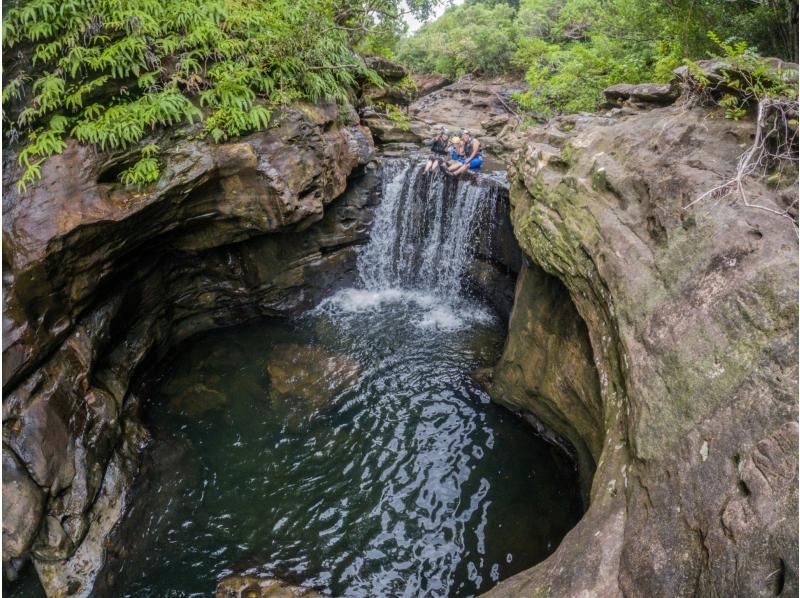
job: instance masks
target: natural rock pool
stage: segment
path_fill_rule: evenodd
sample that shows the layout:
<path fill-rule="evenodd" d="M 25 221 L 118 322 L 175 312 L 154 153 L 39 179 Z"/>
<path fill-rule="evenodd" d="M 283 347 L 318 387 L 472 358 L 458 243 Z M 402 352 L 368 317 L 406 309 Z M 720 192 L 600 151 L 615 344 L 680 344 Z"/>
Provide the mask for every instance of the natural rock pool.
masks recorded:
<path fill-rule="evenodd" d="M 342 596 L 470 596 L 547 557 L 581 514 L 573 465 L 518 417 L 491 403 L 469 373 L 496 360 L 504 334 L 492 313 L 466 300 L 449 307 L 433 296 L 414 292 L 345 290 L 306 316 L 210 333 L 185 345 L 168 365 L 146 409 L 146 422 L 154 437 L 122 536 L 126 551 L 106 569 L 115 576 L 114 594 L 136 596 L 209 595 L 220 577 L 233 573 L 273 575 Z"/>
<path fill-rule="evenodd" d="M 493 403 L 471 374 L 498 362 L 506 332 L 506 320 L 476 296 L 486 297 L 503 312 L 504 291 L 515 279 L 500 243 L 501 183 L 489 177 L 455 179 L 423 174 L 419 160 L 384 160 L 380 172 L 380 198 L 367 244 L 358 250 L 358 287 L 341 289 L 304 314 L 208 332 L 185 342 L 152 369 L 138 390 L 143 421 L 151 436 L 121 524 L 105 547 L 106 563 L 91 592 L 98 596 L 209 596 L 221 580 L 238 575 L 273 578 L 335 596 L 473 596 L 546 558 L 580 517 L 582 506 L 575 463 L 516 415 Z M 29 595 L 23 583 L 16 595 Z"/>
<path fill-rule="evenodd" d="M 303 316 L 209 333 L 184 344 L 164 366 L 145 406 L 145 424 L 155 437 L 120 536 L 121 553 L 108 564 L 104 582 L 110 594 L 131 596 L 208 595 L 222 578 L 235 574 L 271 576 L 337 596 L 472 596 L 547 557 L 582 514 L 575 464 L 514 414 L 492 403 L 470 373 L 497 362 L 505 336 L 505 323 L 492 310 L 469 296 L 464 284 L 479 241 L 495 234 L 497 184 L 423 175 L 420 163 L 407 160 L 384 160 L 380 201 L 369 242 L 358 255 L 359 288 L 342 289 Z"/>

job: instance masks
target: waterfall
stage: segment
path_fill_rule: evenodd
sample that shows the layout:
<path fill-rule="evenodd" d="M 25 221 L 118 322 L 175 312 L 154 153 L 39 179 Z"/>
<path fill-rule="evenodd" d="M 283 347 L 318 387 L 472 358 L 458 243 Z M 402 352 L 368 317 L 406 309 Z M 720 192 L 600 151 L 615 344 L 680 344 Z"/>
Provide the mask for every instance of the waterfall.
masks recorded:
<path fill-rule="evenodd" d="M 424 163 L 403 159 L 386 158 L 382 167 L 382 200 L 376 212 L 370 241 L 358 256 L 358 269 L 364 286 L 371 291 L 396 288 L 424 291 L 449 300 L 462 295 L 464 278 L 481 240 L 492 234 L 495 219 L 498 190 L 496 185 L 483 185 L 472 177 L 466 178 L 448 177 L 442 173 L 424 174 Z"/>

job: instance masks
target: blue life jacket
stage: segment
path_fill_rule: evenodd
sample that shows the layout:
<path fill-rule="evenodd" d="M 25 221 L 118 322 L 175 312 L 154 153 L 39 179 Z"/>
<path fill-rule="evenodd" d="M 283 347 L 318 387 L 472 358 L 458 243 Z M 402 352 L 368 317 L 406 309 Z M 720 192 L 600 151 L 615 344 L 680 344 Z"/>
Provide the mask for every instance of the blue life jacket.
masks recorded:
<path fill-rule="evenodd" d="M 463 156 L 459 155 L 455 147 L 451 147 L 450 152 L 451 159 L 459 162 L 464 163 L 466 160 L 466 155 Z"/>

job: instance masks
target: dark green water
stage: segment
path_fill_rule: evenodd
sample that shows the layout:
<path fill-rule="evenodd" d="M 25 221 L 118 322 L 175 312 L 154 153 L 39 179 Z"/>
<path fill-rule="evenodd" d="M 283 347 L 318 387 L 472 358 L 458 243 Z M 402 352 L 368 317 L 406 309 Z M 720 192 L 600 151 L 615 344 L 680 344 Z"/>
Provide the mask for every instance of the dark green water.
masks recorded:
<path fill-rule="evenodd" d="M 316 312 L 293 321 L 270 322 L 211 333 L 185 344 L 166 368 L 156 392 L 147 404 L 146 419 L 155 439 L 121 536 L 125 549 L 109 566 L 113 596 L 210 596 L 219 578 L 232 572 L 275 576 L 340 596 L 471 596 L 546 557 L 581 514 L 574 467 L 514 415 L 491 403 L 468 373 L 495 360 L 504 334 L 492 316 L 467 303 L 451 310 L 430 296 L 396 291 L 344 291 Z"/>

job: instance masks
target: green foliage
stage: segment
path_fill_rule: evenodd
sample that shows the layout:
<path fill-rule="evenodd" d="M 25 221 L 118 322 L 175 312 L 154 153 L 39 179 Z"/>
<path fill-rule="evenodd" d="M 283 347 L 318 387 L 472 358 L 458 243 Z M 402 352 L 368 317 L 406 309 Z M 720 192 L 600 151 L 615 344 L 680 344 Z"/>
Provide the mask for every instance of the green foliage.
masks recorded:
<path fill-rule="evenodd" d="M 377 105 L 378 108 L 384 110 L 387 117 L 393 125 L 403 131 L 408 131 L 410 127 L 410 118 L 395 104 L 379 102 Z"/>
<path fill-rule="evenodd" d="M 532 91 L 521 95 L 518 99 L 523 107 L 540 116 L 548 116 L 555 112 L 574 112 L 595 110 L 602 97 L 602 90 L 611 85 L 622 82 L 636 83 L 652 78 L 652 71 L 649 67 L 653 62 L 645 55 L 629 52 L 606 35 L 596 34 L 589 43 L 573 42 L 565 46 L 544 43 L 539 40 L 522 45 L 517 55 L 517 62 L 530 66 L 526 77 Z"/>
<path fill-rule="evenodd" d="M 716 58 L 724 61 L 725 67 L 721 69 L 721 81 L 712 84 L 709 78 L 695 62 L 687 59 L 685 62 L 696 86 L 692 91 L 697 95 L 710 95 L 715 91 L 723 90 L 717 102 L 725 111 L 725 117 L 732 120 L 739 120 L 748 113 L 749 108 L 766 98 L 774 98 L 797 102 L 798 93 L 796 85 L 790 82 L 793 78 L 785 76 L 785 72 L 775 68 L 759 56 L 755 48 L 749 46 L 745 41 L 732 39 L 723 40 L 714 31 L 708 31 L 708 37 L 715 45 L 717 49 Z"/>
<path fill-rule="evenodd" d="M 111 152 L 140 143 L 157 128 L 203 121 L 205 129 L 217 142 L 268 126 L 273 108 L 296 100 L 349 102 L 359 76 L 375 79 L 353 49 L 360 44 L 368 44 L 371 36 L 387 35 L 397 29 L 399 10 L 397 0 L 368 0 L 352 2 L 329 0 L 20 0 L 4 3 L 3 36 L 5 85 L 2 94 L 4 130 L 8 139 L 24 144 L 18 159 L 26 169 L 19 183 L 21 190 L 39 177 L 41 161 L 63 150 L 67 135 Z M 128 182 L 139 185 L 156 179 L 157 160 L 146 156 L 122 176 Z M 411 0 L 412 11 L 426 15 L 435 0 Z"/>
<path fill-rule="evenodd" d="M 436 72 L 453 77 L 459 77 L 469 73 L 491 76 L 504 73 L 511 69 L 516 43 L 516 30 L 514 24 L 515 10 L 509 6 L 501 3 L 486 7 L 482 2 L 448 8 L 439 19 L 422 27 L 414 36 L 402 40 L 397 49 L 397 58 L 417 72 Z"/>
<path fill-rule="evenodd" d="M 160 148 L 155 144 L 148 144 L 141 149 L 140 158 L 134 165 L 124 170 L 120 175 L 120 179 L 122 183 L 128 186 L 135 186 L 141 189 L 143 187 L 158 180 L 160 173 L 158 158 Z"/>
<path fill-rule="evenodd" d="M 409 95 L 414 96 L 418 91 L 418 87 L 415 81 L 410 76 L 406 75 L 403 79 L 396 84 L 396 87 L 408 93 Z"/>
<path fill-rule="evenodd" d="M 674 0 L 669 3 L 633 0 L 523 0 L 520 10 L 520 19 L 524 18 L 529 28 L 539 32 L 540 38 L 522 38 L 516 57 L 517 64 L 528 66 L 527 79 L 533 89 L 519 98 L 522 105 L 542 118 L 554 113 L 595 110 L 601 102 L 603 89 L 616 83 L 665 82 L 673 78 L 673 70 L 687 59 L 705 57 L 716 49 L 716 41 L 707 36 L 708 26 L 717 26 L 722 31 L 756 35 L 756 32 L 738 30 L 742 14 L 759 8 L 734 0 L 725 4 L 708 0 Z M 740 55 L 749 45 L 745 42 L 733 41 L 727 50 Z M 731 115 L 735 114 L 737 108 L 731 107 Z"/>
<path fill-rule="evenodd" d="M 538 117 L 547 117 L 555 113 L 595 110 L 603 100 L 602 89 L 615 83 L 664 82 L 672 79 L 674 69 L 689 59 L 699 59 L 721 51 L 739 55 L 751 46 L 796 61 L 797 45 L 790 2 L 781 0 L 520 0 L 517 11 L 499 0 L 469 0 L 465 5 L 448 9 L 441 17 L 398 45 L 398 57 L 415 71 L 438 72 L 455 78 L 469 72 L 487 75 L 525 73 L 532 90 L 516 98 L 522 107 Z M 476 40 L 478 52 L 472 53 L 464 40 Z M 706 34 L 710 30 L 718 31 L 721 37 L 715 40 Z M 726 39 L 727 49 L 720 46 L 720 39 Z"/>

